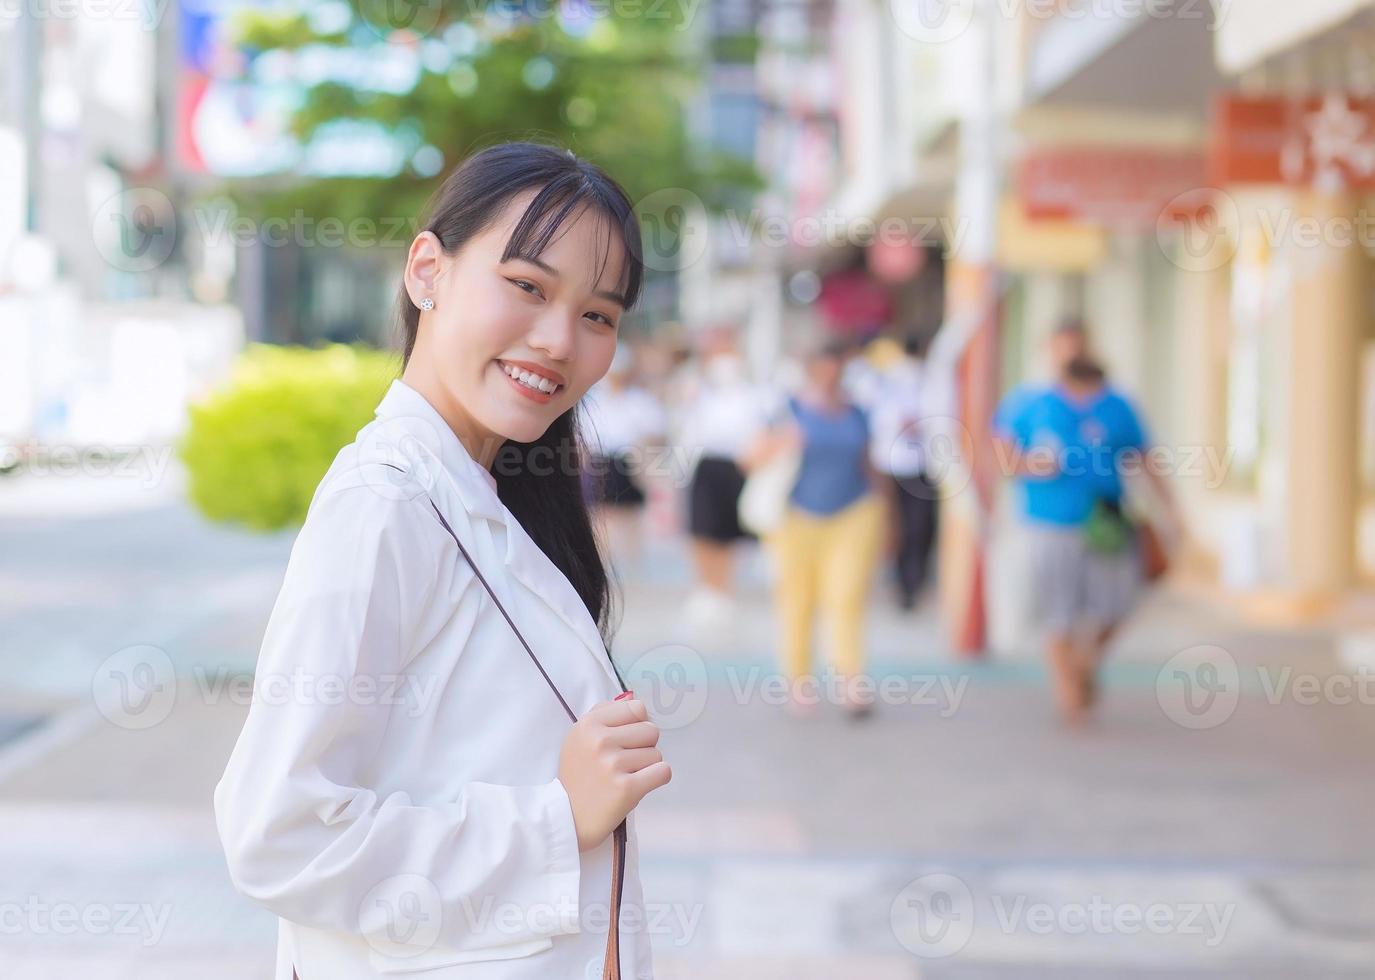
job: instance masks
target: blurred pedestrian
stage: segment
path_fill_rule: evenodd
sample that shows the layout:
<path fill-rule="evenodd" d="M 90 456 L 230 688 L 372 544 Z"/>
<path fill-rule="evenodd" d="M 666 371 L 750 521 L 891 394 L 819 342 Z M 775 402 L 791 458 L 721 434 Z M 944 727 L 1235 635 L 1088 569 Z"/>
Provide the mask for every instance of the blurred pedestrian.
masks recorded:
<path fill-rule="evenodd" d="M 1083 319 L 1075 314 L 1063 318 L 1044 342 L 1035 377 L 1016 386 L 1005 396 L 998 409 L 1000 415 L 1011 415 L 1025 402 L 1040 396 L 1053 387 L 1068 364 L 1078 356 L 1091 356 L 1086 324 Z"/>
<path fill-rule="evenodd" d="M 748 456 L 746 470 L 761 466 L 781 452 L 796 452 L 800 458 L 797 473 L 780 525 L 765 537 L 775 570 L 775 597 L 781 629 L 782 664 L 795 694 L 790 703 L 794 712 L 807 713 L 817 698 L 801 689 L 811 678 L 813 624 L 820 606 L 829 626 L 831 660 L 840 680 L 844 706 L 854 717 L 866 714 L 872 709 L 872 690 L 864 692 L 866 605 L 882 539 L 885 512 L 878 488 L 878 477 L 869 462 L 870 423 L 864 411 L 846 397 L 842 383 L 843 350 L 832 344 L 813 350 L 806 359 L 805 382 L 799 391 L 786 399 L 786 409 Z"/>
<path fill-rule="evenodd" d="M 589 451 L 587 487 L 596 520 L 604 529 L 613 564 L 624 566 L 639 560 L 641 529 L 646 500 L 646 468 L 655 450 L 664 445 L 667 421 L 662 405 L 654 395 L 634 382 L 634 358 L 629 348 L 621 344 L 616 351 L 606 376 L 589 390 L 582 403 L 582 429 Z"/>
<path fill-rule="evenodd" d="M 704 340 L 700 365 L 683 396 L 676 443 L 698 455 L 688 487 L 688 530 L 698 585 L 686 604 L 688 618 L 702 625 L 727 622 L 733 610 L 733 545 L 754 536 L 739 523 L 738 508 L 745 477 L 739 461 L 768 423 L 770 400 L 765 390 L 750 378 L 731 331 L 710 332 Z"/>
<path fill-rule="evenodd" d="M 874 469 L 884 476 L 885 494 L 891 514 L 888 526 L 896 539 L 890 551 L 901 609 L 911 610 L 927 579 L 931 553 L 937 529 L 938 488 L 932 473 L 926 421 L 931 414 L 926 391 L 920 340 L 910 337 L 904 342 L 902 355 L 881 374 L 870 411 L 873 433 L 870 456 Z"/>
<path fill-rule="evenodd" d="M 1022 512 L 1031 538 L 1030 584 L 1041 623 L 1047 634 L 1047 649 L 1055 698 L 1064 717 L 1071 723 L 1081 722 L 1097 698 L 1097 674 L 1106 645 L 1138 599 L 1144 581 L 1135 527 L 1123 510 L 1121 472 L 1124 458 L 1146 452 L 1150 445 L 1142 420 L 1128 400 L 1108 385 L 1102 367 L 1082 349 L 1062 364 L 1056 384 L 1038 389 L 1023 389 L 1006 399 L 995 417 L 995 432 L 1007 470 L 1022 486 Z M 1162 500 L 1171 501 L 1171 494 L 1154 473 Z M 1064 335 L 1057 335 L 1061 354 L 1070 346 Z"/>

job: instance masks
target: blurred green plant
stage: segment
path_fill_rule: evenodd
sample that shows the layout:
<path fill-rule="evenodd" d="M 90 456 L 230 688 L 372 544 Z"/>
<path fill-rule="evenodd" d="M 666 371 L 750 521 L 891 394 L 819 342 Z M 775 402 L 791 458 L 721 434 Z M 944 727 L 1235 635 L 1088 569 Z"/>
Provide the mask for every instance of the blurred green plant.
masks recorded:
<path fill-rule="evenodd" d="M 357 345 L 338 344 L 315 348 L 252 344 L 241 353 L 226 385 L 190 409 L 190 425 L 177 450 L 188 471 L 190 501 L 210 520 L 240 524 L 257 530 L 272 530 L 301 524 L 318 484 L 339 450 L 353 440 L 358 430 L 373 418 L 374 410 L 400 366 L 399 356 Z"/>
<path fill-rule="evenodd" d="M 231 188 L 241 213 L 261 220 L 279 215 L 381 221 L 417 220 L 438 179 L 472 151 L 512 138 L 554 141 L 599 164 L 624 184 L 633 201 L 659 190 L 678 187 L 696 194 L 709 210 L 719 211 L 765 184 L 752 163 L 694 140 L 687 118 L 708 60 L 690 18 L 711 15 L 699 6 L 608 2 L 576 14 L 580 4 L 549 0 L 349 0 L 315 8 L 242 8 L 234 19 L 235 36 L 246 57 L 246 76 L 270 53 L 274 79 L 294 65 L 312 66 L 290 126 L 303 147 L 334 132 L 380 131 L 402 152 L 399 173 L 386 177 L 325 177 L 237 181 Z M 735 57 L 752 60 L 755 46 L 747 38 L 737 39 Z"/>

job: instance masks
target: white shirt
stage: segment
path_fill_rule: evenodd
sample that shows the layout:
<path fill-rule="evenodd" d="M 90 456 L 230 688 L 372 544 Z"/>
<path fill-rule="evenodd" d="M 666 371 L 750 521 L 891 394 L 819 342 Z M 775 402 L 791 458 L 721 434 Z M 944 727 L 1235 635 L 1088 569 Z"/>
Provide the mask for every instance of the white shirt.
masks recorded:
<path fill-rule="evenodd" d="M 932 460 L 929 427 L 933 406 L 926 390 L 924 374 L 921 364 L 912 358 L 902 358 L 889 367 L 870 390 L 868 404 L 871 428 L 870 457 L 872 464 L 879 472 L 902 478 L 917 476 L 927 469 Z"/>
<path fill-rule="evenodd" d="M 646 390 L 632 386 L 616 391 L 603 381 L 591 387 L 582 401 L 581 428 L 588 445 L 602 455 L 611 456 L 640 446 L 652 438 L 664 435 L 667 427 L 665 414 L 658 400 Z"/>
<path fill-rule="evenodd" d="M 275 980 L 290 980 L 293 963 L 302 980 L 359 980 L 423 971 L 426 980 L 540 980 L 601 976 L 609 912 L 612 842 L 580 855 L 568 796 L 555 774 L 569 719 L 430 507 L 436 503 L 576 714 L 620 692 L 595 624 L 575 590 L 498 499 L 494 478 L 467 454 L 458 438 L 422 395 L 398 379 L 392 383 L 370 423 L 337 456 L 317 490 L 295 544 L 262 644 L 249 716 L 213 796 L 218 830 L 234 887 L 281 918 Z M 626 978 L 653 976 L 638 869 L 638 843 L 631 813 L 623 900 L 622 969 Z"/>
<path fill-rule="evenodd" d="M 703 456 L 719 457 L 738 460 L 769 423 L 771 415 L 783 401 L 777 394 L 762 386 L 753 383 L 743 375 L 717 377 L 709 370 L 692 384 L 684 404 L 676 434 L 676 444 L 699 450 Z"/>

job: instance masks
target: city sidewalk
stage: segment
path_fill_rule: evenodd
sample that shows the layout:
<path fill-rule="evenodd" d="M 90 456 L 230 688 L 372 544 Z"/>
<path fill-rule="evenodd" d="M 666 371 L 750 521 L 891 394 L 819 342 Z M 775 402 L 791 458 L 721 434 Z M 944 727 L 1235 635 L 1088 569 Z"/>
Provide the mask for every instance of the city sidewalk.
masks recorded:
<path fill-rule="evenodd" d="M 848 722 L 828 703 L 810 720 L 791 719 L 779 705 L 760 562 L 747 565 L 739 608 L 726 627 L 705 632 L 682 620 L 687 578 L 679 544 L 657 546 L 626 579 L 616 654 L 632 685 L 666 714 L 663 748 L 675 767 L 675 781 L 640 807 L 642 866 L 661 978 L 1232 977 L 1368 977 L 1375 952 L 1375 850 L 1367 826 L 1374 804 L 1371 706 L 1277 698 L 1251 683 L 1225 720 L 1196 730 L 1173 719 L 1156 682 L 1180 649 L 1221 646 L 1248 672 L 1286 667 L 1320 680 L 1339 671 L 1329 636 L 1257 631 L 1179 595 L 1155 595 L 1113 652 L 1100 717 L 1086 731 L 1068 732 L 1056 721 L 1038 663 L 1024 659 L 970 664 L 950 659 L 929 610 L 902 615 L 875 597 L 873 668 L 892 694 L 865 723 Z M 211 527 L 177 504 L 119 513 L 0 519 L 11 556 L 0 587 L 0 748 L 1 902 L 38 909 L 0 943 L 0 977 L 243 978 L 270 976 L 275 920 L 231 891 L 215 839 L 209 798 L 246 711 L 213 682 L 250 669 L 292 535 L 250 536 Z M 114 652 L 137 643 L 165 650 L 179 677 L 165 721 L 137 732 L 106 722 L 91 698 L 92 677 Z M 66 935 L 48 915 L 66 903 L 128 913 Z"/>

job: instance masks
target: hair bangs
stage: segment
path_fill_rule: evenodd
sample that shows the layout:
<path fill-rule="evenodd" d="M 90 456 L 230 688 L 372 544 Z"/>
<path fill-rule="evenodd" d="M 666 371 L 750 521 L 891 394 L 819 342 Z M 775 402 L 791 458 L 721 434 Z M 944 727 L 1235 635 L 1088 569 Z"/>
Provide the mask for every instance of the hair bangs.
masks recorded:
<path fill-rule="evenodd" d="M 599 282 L 612 258 L 615 245 L 620 242 L 623 262 L 615 292 L 622 298 L 624 309 L 630 309 L 637 302 L 642 280 L 642 267 L 639 261 L 639 228 L 627 201 L 610 200 L 593 184 L 578 174 L 565 174 L 552 180 L 540 188 L 514 227 L 502 254 L 502 261 L 521 256 L 539 259 L 548 246 L 567 232 L 565 226 L 585 213 L 591 213 L 598 218 L 596 232 L 599 256 L 594 282 Z"/>

